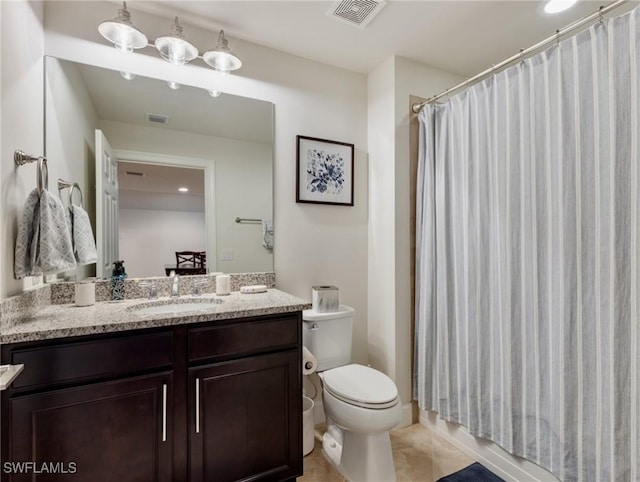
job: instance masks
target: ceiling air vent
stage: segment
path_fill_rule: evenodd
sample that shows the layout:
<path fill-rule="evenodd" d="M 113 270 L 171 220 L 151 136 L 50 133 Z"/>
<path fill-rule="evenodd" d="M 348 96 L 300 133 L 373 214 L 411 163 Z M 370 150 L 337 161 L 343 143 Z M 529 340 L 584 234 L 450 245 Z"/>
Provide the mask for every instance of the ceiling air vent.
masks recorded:
<path fill-rule="evenodd" d="M 161 124 L 166 124 L 168 121 L 168 116 L 159 114 L 147 113 L 147 119 L 149 122 Z"/>
<path fill-rule="evenodd" d="M 128 171 L 128 170 L 124 172 L 126 175 L 133 176 L 144 177 L 144 173 L 135 171 Z"/>
<path fill-rule="evenodd" d="M 327 14 L 359 28 L 364 29 L 382 9 L 386 5 L 386 1 L 360 0 L 338 0 L 331 7 Z"/>

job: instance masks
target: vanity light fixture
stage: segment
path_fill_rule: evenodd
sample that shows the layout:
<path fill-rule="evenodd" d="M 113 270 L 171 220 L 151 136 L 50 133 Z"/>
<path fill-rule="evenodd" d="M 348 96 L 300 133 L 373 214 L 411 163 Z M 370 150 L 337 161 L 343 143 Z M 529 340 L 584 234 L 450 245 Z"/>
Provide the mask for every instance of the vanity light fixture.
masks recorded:
<path fill-rule="evenodd" d="M 183 65 L 198 57 L 198 49 L 186 39 L 183 34 L 183 29 L 179 24 L 178 17 L 175 17 L 175 22 L 172 26 L 169 33 L 157 38 L 154 44 L 160 55 L 167 61 L 176 65 Z"/>
<path fill-rule="evenodd" d="M 98 29 L 102 36 L 114 44 L 115 48 L 124 52 L 131 52 L 135 49 L 139 49 L 148 46 L 148 40 L 143 32 L 133 25 L 130 13 L 126 7 L 126 2 L 123 2 L 123 7 L 118 10 L 118 16 L 114 19 L 105 21 L 99 24 Z"/>
<path fill-rule="evenodd" d="M 118 10 L 118 15 L 115 19 L 105 21 L 99 24 L 98 29 L 101 35 L 121 51 L 127 52 L 153 45 L 163 59 L 175 65 L 183 65 L 199 57 L 207 64 L 217 71 L 224 74 L 239 69 L 242 65 L 241 60 L 231 50 L 223 30 L 220 31 L 216 48 L 206 52 L 200 57 L 197 47 L 187 40 L 176 16 L 169 33 L 161 36 L 151 43 L 143 32 L 132 24 L 130 12 L 126 9 L 126 2 L 123 2 L 123 7 Z"/>
<path fill-rule="evenodd" d="M 178 190 L 180 192 L 185 193 L 189 191 L 190 190 L 186 187 L 179 187 Z"/>
<path fill-rule="evenodd" d="M 544 8 L 545 13 L 550 14 L 554 14 L 562 12 L 568 9 L 577 3 L 578 0 L 549 0 L 546 4 Z"/>
<path fill-rule="evenodd" d="M 224 31 L 221 29 L 218 39 L 218 43 L 215 49 L 208 51 L 203 54 L 203 60 L 214 69 L 226 73 L 239 69 L 242 64 L 241 60 L 231 51 L 228 45 L 228 41 L 224 35 Z"/>

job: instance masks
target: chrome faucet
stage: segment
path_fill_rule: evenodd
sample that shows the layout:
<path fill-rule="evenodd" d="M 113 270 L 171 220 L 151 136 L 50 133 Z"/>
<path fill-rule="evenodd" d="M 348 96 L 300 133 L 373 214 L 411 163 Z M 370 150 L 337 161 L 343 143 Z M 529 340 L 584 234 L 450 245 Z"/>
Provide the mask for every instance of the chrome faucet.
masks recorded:
<path fill-rule="evenodd" d="M 172 288 L 171 293 L 171 298 L 177 298 L 180 296 L 179 293 L 179 275 L 172 272 L 173 280 Z"/>

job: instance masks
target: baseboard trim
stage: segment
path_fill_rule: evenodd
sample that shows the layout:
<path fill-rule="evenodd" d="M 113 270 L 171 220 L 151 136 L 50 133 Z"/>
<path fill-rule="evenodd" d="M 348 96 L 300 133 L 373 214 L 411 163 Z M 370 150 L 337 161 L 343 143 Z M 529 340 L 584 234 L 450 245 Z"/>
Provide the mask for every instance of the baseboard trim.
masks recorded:
<path fill-rule="evenodd" d="M 414 424 L 413 417 L 413 404 L 410 402 L 402 405 L 402 417 L 399 425 L 394 428 L 399 429 L 404 428 L 410 426 Z"/>
<path fill-rule="evenodd" d="M 493 442 L 475 437 L 463 426 L 439 419 L 435 412 L 421 410 L 419 414 L 419 422 L 434 431 L 440 436 L 460 450 L 484 465 L 503 479 L 509 482 L 560 482 L 554 475 L 534 463 L 510 454 Z"/>

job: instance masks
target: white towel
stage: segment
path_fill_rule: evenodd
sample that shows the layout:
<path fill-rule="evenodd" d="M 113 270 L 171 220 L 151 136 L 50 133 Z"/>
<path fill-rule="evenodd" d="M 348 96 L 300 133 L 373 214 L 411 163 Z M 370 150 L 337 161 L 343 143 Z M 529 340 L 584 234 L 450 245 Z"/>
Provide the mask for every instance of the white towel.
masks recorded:
<path fill-rule="evenodd" d="M 47 190 L 43 190 L 40 196 L 39 223 L 39 236 L 35 266 L 45 273 L 54 273 L 76 269 L 76 261 L 73 252 L 72 243 L 64 207 L 61 201 Z"/>
<path fill-rule="evenodd" d="M 14 275 L 15 279 L 21 279 L 30 276 L 36 276 L 42 274 L 35 265 L 36 254 L 38 241 L 39 215 L 39 207 L 40 197 L 37 189 L 34 189 L 28 196 L 23 207 L 22 213 L 18 221 L 18 230 L 15 248 Z"/>
<path fill-rule="evenodd" d="M 274 239 L 273 224 L 271 220 L 267 219 L 263 219 L 262 222 L 263 237 L 262 246 L 269 250 L 273 249 Z"/>
<path fill-rule="evenodd" d="M 95 241 L 88 214 L 81 206 L 72 205 L 72 229 L 74 250 L 76 259 L 79 264 L 89 264 L 97 262 L 97 251 Z"/>

